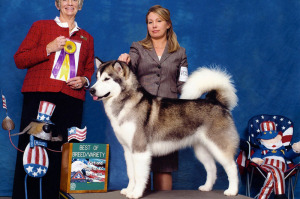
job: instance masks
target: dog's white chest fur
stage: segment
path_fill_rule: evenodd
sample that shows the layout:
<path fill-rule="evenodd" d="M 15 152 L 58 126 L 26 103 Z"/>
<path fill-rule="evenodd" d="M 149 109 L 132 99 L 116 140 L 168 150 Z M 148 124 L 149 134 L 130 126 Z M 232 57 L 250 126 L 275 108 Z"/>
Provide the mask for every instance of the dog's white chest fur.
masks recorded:
<path fill-rule="evenodd" d="M 109 118 L 110 118 L 111 124 L 114 130 L 116 136 L 118 140 L 123 147 L 128 147 L 126 148 L 131 149 L 133 139 L 135 131 L 136 131 L 136 125 L 133 121 L 127 120 L 123 121 L 125 122 L 121 122 L 123 117 L 124 118 L 125 111 L 123 108 L 123 115 L 121 112 L 117 117 L 113 115 L 112 110 L 110 107 L 111 106 L 109 102 L 108 104 L 104 105 L 109 108 L 107 108 L 106 107 L 106 112 Z"/>

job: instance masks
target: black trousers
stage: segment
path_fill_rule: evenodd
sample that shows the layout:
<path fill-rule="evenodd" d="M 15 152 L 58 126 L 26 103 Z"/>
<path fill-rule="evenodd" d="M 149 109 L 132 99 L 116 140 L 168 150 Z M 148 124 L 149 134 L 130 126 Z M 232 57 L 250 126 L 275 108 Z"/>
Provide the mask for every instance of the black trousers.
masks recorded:
<path fill-rule="evenodd" d="M 53 130 L 53 136 L 61 135 L 63 138 L 63 142 L 48 142 L 48 149 L 60 151 L 63 143 L 67 142 L 68 133 L 66 129 L 74 126 L 81 128 L 82 115 L 83 109 L 83 101 L 69 96 L 62 93 L 38 92 L 33 92 L 31 93 L 24 93 L 20 132 L 31 122 L 37 118 L 40 101 L 47 101 L 55 104 L 56 106 L 52 116 L 50 120 L 54 123 Z M 42 179 L 42 193 L 43 199 L 55 199 L 59 198 L 60 175 L 61 161 L 61 153 L 48 150 L 46 150 L 49 158 L 49 165 L 47 173 Z M 23 153 L 18 150 L 15 170 L 12 199 L 25 199 L 25 176 L 26 174 L 23 165 Z M 28 199 L 40 199 L 39 183 L 40 179 L 28 176 L 27 181 L 27 191 Z M 18 148 L 23 151 L 24 151 L 29 141 L 29 136 L 27 133 L 19 136 Z"/>

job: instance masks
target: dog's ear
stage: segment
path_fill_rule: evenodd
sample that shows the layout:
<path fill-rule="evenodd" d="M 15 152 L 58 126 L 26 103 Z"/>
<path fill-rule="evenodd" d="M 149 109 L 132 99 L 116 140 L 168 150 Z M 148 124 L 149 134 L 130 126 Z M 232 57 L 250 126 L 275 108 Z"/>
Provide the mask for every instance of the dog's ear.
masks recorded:
<path fill-rule="evenodd" d="M 119 75 L 123 76 L 124 74 L 123 68 L 121 64 L 119 62 L 115 62 L 114 66 L 113 66 L 115 70 Z"/>
<path fill-rule="evenodd" d="M 95 61 L 97 69 L 99 68 L 102 63 L 104 63 L 102 60 L 97 57 L 95 57 Z"/>
<path fill-rule="evenodd" d="M 130 67 L 124 62 L 119 63 L 122 65 L 124 76 L 126 80 L 128 79 L 130 72 Z"/>

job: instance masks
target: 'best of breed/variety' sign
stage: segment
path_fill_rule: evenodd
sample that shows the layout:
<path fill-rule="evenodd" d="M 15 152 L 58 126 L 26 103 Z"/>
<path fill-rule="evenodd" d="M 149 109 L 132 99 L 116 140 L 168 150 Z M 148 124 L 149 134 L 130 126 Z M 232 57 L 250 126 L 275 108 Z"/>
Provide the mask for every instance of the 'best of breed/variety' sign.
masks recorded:
<path fill-rule="evenodd" d="M 108 144 L 77 143 L 67 143 L 63 145 L 62 160 L 60 189 L 67 193 L 82 193 L 103 192 L 107 192 L 107 180 L 108 168 L 109 146 Z"/>

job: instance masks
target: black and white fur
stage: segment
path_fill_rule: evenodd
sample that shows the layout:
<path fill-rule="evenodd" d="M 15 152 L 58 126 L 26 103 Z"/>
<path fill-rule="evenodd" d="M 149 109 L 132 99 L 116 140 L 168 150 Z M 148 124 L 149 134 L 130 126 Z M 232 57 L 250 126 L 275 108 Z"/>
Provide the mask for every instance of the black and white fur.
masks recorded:
<path fill-rule="evenodd" d="M 149 175 L 152 156 L 160 156 L 187 147 L 193 147 L 198 160 L 203 163 L 207 173 L 207 178 L 205 184 L 200 186 L 198 190 L 205 191 L 211 191 L 217 178 L 215 160 L 219 162 L 224 168 L 229 180 L 229 187 L 223 194 L 230 196 L 238 195 L 238 176 L 237 167 L 234 158 L 239 142 L 239 137 L 230 112 L 237 105 L 237 100 L 236 91 L 231 81 L 231 77 L 223 71 L 216 69 L 200 68 L 190 76 L 188 80 L 185 84 L 182 91 L 181 99 L 170 99 L 153 96 L 146 92 L 138 82 L 136 76 L 124 62 L 114 61 L 103 63 L 96 57 L 97 73 L 97 82 L 91 87 L 90 92 L 94 100 L 102 100 L 107 115 L 110 121 L 118 140 L 123 147 L 127 167 L 127 171 L 129 182 L 128 186 L 120 192 L 130 198 L 139 198 L 143 195 Z M 205 99 L 198 99 L 204 92 L 208 92 Z"/>

